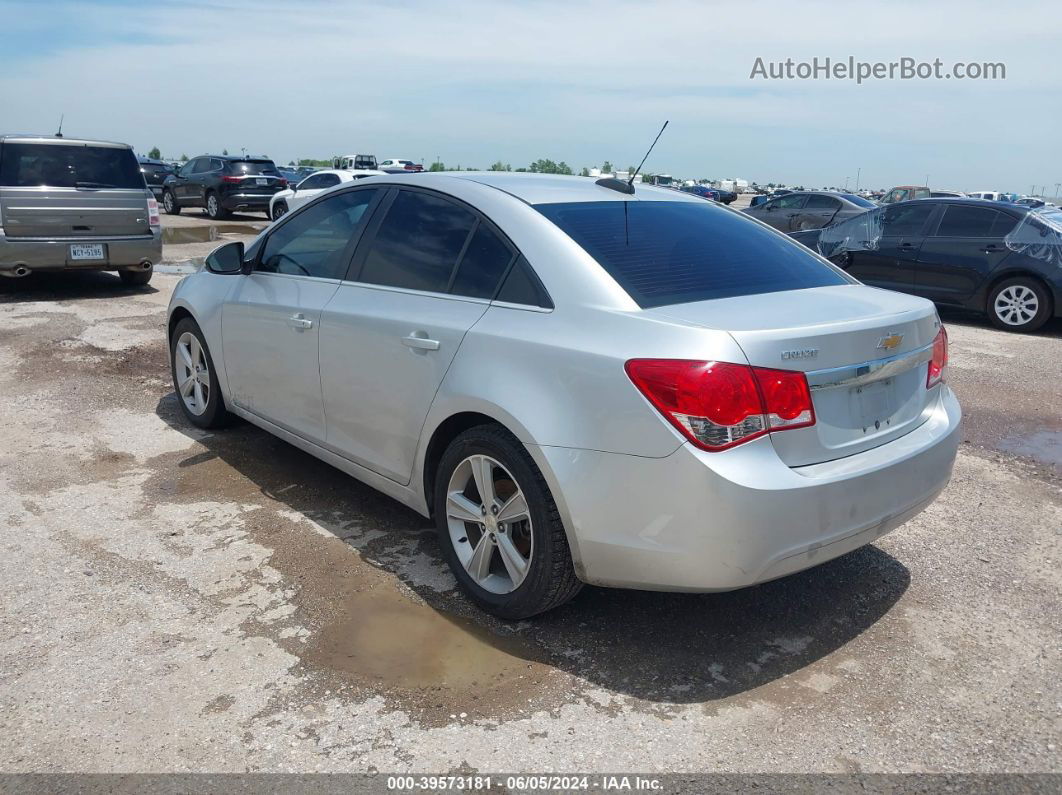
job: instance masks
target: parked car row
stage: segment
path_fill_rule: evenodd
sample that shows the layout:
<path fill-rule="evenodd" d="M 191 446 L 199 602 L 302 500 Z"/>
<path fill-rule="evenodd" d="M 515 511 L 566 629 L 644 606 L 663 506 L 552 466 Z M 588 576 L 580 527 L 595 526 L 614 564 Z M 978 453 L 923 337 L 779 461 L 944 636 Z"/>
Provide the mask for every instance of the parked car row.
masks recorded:
<path fill-rule="evenodd" d="M 783 232 L 820 228 L 863 213 L 876 206 L 868 200 L 853 194 L 822 192 L 792 192 L 758 203 L 743 210 L 748 214 Z"/>
<path fill-rule="evenodd" d="M 866 284 L 921 296 L 943 305 L 952 305 L 986 313 L 993 324 L 1008 331 L 1033 332 L 1062 311 L 1062 213 L 1056 208 L 1039 208 L 975 199 L 915 199 L 878 208 L 821 229 L 793 233 L 792 237 L 813 249 Z"/>

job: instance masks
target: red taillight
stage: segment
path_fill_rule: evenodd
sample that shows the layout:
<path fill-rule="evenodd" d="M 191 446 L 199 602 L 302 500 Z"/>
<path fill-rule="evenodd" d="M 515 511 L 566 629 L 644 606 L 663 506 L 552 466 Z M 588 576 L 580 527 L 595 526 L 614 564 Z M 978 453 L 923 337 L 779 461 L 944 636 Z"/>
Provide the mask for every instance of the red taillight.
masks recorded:
<path fill-rule="evenodd" d="M 148 216 L 149 226 L 156 227 L 161 225 L 158 203 L 153 197 L 147 201 L 148 211 Z"/>
<path fill-rule="evenodd" d="M 239 183 L 243 181 L 243 177 L 233 176 L 223 176 L 220 180 L 224 183 Z"/>
<path fill-rule="evenodd" d="M 632 382 L 658 410 L 696 446 L 709 451 L 723 450 L 773 431 L 814 425 L 815 420 L 810 393 L 804 373 L 769 369 L 729 363 L 681 360 L 635 359 L 626 362 L 625 369 Z"/>
<path fill-rule="evenodd" d="M 284 178 L 279 178 L 278 183 L 280 188 L 283 189 L 288 187 L 288 180 Z"/>
<path fill-rule="evenodd" d="M 942 325 L 934 340 L 932 347 L 932 356 L 928 368 L 926 386 L 930 388 L 937 384 L 945 382 L 946 371 L 948 360 L 948 337 L 945 329 Z"/>

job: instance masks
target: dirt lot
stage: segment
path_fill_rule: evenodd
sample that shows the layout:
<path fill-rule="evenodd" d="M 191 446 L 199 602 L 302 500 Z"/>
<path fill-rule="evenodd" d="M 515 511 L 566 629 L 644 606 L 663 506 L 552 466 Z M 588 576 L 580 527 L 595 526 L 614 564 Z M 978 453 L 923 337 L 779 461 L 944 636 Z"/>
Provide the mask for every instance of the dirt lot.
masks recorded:
<path fill-rule="evenodd" d="M 949 489 L 928 511 L 876 544 L 800 575 L 737 593 L 698 596 L 586 589 L 572 604 L 539 619 L 508 626 L 475 613 L 455 590 L 426 520 L 248 424 L 207 435 L 182 422 L 169 382 L 163 313 L 176 276 L 157 275 L 149 290 L 126 290 L 114 275 L 88 273 L 0 283 L 0 732 L 1 771 L 579 771 L 1058 771 L 1062 726 L 1062 538 L 1062 323 L 1030 338 L 999 333 L 975 317 L 945 315 L 953 340 L 952 380 L 967 413 L 966 436 Z"/>

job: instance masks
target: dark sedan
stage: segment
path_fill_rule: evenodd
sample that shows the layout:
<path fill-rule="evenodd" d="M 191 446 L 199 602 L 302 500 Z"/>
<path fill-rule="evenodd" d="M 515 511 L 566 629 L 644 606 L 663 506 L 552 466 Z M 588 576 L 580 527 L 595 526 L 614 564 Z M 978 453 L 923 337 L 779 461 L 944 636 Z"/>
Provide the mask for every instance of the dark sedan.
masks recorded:
<path fill-rule="evenodd" d="M 163 161 L 145 157 L 138 157 L 138 161 L 147 186 L 152 192 L 156 199 L 161 199 L 163 192 L 163 186 L 166 178 L 174 173 L 173 166 Z"/>
<path fill-rule="evenodd" d="M 867 284 L 925 297 L 943 305 L 952 305 L 986 313 L 993 324 L 1008 331 L 1033 332 L 1053 316 L 1062 316 L 1062 212 L 1055 208 L 1034 209 L 976 199 L 919 199 L 878 208 L 823 229 L 792 233 L 792 237 L 827 258 Z"/>
<path fill-rule="evenodd" d="M 703 185 L 693 185 L 691 186 L 684 186 L 679 190 L 707 199 L 719 202 L 721 193 L 719 189 Z"/>
<path fill-rule="evenodd" d="M 820 228 L 863 213 L 877 205 L 854 194 L 829 192 L 809 192 L 789 193 L 749 207 L 743 211 L 782 232 L 790 232 Z"/>

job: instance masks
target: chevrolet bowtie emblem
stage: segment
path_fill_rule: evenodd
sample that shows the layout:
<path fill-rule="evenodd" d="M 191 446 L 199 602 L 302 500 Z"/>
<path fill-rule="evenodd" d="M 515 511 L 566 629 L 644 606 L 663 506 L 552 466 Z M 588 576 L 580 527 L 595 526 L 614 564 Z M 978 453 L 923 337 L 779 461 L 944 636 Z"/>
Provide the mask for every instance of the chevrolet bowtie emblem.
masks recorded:
<path fill-rule="evenodd" d="M 887 350 L 892 350 L 899 346 L 903 339 L 904 335 L 902 334 L 891 333 L 880 338 L 877 344 L 877 348 Z"/>

